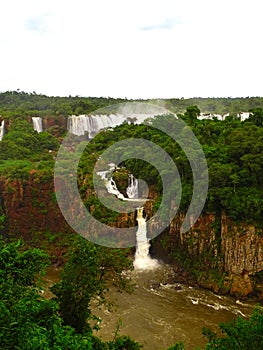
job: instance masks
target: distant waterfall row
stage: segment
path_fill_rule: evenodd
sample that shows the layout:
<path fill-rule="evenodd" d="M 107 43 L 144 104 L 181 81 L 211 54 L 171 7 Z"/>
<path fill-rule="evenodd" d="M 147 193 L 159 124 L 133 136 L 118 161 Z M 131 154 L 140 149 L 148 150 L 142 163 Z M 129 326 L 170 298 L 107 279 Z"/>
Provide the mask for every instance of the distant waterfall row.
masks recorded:
<path fill-rule="evenodd" d="M 74 115 L 67 117 L 67 129 L 69 133 L 80 136 L 87 134 L 89 138 L 93 138 L 100 130 L 107 128 L 112 128 L 116 126 L 120 125 L 124 122 L 132 122 L 136 124 L 141 124 L 145 119 L 153 117 L 149 114 L 133 114 L 129 116 L 121 114 L 111 114 L 109 115 L 80 115 L 78 116 Z M 33 129 L 39 133 L 43 131 L 43 122 L 41 117 L 32 117 Z M 198 119 L 211 119 L 216 118 L 220 120 L 224 120 L 229 114 L 226 114 L 222 116 L 218 114 L 209 114 L 201 113 Z M 2 120 L 0 128 L 0 142 L 5 134 L 5 122 L 6 121 Z M 236 114 L 243 121 L 249 117 L 251 114 L 250 112 Z"/>

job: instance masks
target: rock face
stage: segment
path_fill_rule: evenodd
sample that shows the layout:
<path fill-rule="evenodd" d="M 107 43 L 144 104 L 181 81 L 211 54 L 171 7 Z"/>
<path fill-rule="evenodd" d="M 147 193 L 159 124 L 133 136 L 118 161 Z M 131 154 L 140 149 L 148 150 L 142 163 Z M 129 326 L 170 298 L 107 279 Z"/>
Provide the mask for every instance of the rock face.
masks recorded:
<path fill-rule="evenodd" d="M 54 186 L 54 181 L 52 172 L 43 172 L 35 170 L 31 170 L 28 174 L 27 179 L 8 179 L 0 176 L 0 215 L 6 215 L 5 226 L 1 233 L 9 236 L 18 237 L 22 236 L 26 240 L 30 240 L 33 233 L 39 235 L 40 240 L 42 234 L 46 232 L 53 234 L 61 233 L 66 234 L 75 232 L 67 223 L 61 212 L 56 200 L 56 196 Z M 72 198 L 61 178 L 60 186 L 65 196 L 65 200 L 68 204 L 69 208 L 70 216 L 76 220 L 80 221 L 83 219 L 78 216 L 76 198 Z M 134 212 L 128 214 L 124 213 L 119 214 L 117 220 L 117 228 L 131 227 L 136 220 Z M 103 236 L 108 237 L 107 227 L 105 224 L 105 232 L 100 232 L 92 231 L 95 241 L 98 234 L 103 240 Z M 115 238 L 121 241 L 122 236 Z M 93 209 L 91 206 L 90 210 L 92 214 Z M 134 244 L 135 242 L 135 234 L 134 236 Z"/>
<path fill-rule="evenodd" d="M 212 289 L 216 292 L 224 290 L 237 297 L 245 297 L 258 290 L 262 298 L 261 288 L 255 277 L 259 272 L 263 271 L 263 230 L 251 225 L 245 223 L 237 225 L 232 223 L 223 212 L 220 216 L 213 214 L 206 214 L 200 217 L 190 230 L 182 235 L 180 228 L 184 216 L 177 216 L 172 222 L 165 237 L 169 239 L 165 246 L 170 245 L 177 250 L 184 249 L 192 260 L 198 262 L 200 266 L 199 284 L 203 286 Z M 222 275 L 211 279 L 210 276 L 216 271 L 220 271 Z M 206 275 L 201 273 L 203 269 L 206 270 Z"/>
<path fill-rule="evenodd" d="M 185 251 L 191 261 L 200 267 L 200 273 L 198 277 L 198 283 L 204 287 L 210 288 L 217 292 L 226 291 L 235 296 L 245 297 L 255 291 L 263 299 L 263 281 L 256 278 L 263 269 L 263 231 L 252 225 L 243 224 L 235 225 L 222 213 L 216 215 L 212 213 L 201 216 L 191 229 L 187 233 L 181 234 L 180 229 L 184 217 L 182 214 L 175 217 L 168 228 L 159 236 L 153 240 L 153 250 L 158 258 L 170 256 L 169 262 L 174 263 L 174 252 Z M 0 216 L 4 214 L 7 218 L 4 232 L 14 236 L 22 236 L 26 239 L 30 239 L 32 232 L 42 232 L 59 233 L 73 232 L 65 220 L 56 202 L 52 172 L 48 173 L 31 170 L 26 179 L 14 179 L 0 178 Z M 119 215 L 117 227 L 127 227 L 136 225 L 136 218 L 134 213 Z M 148 217 L 152 217 L 152 200 L 144 206 Z M 148 229 L 149 236 L 155 231 L 154 223 Z M 210 277 L 219 270 L 219 278 Z M 69 204 L 74 202 L 74 198 L 68 198 Z M 202 270 L 206 270 L 206 274 L 201 274 Z M 152 199 L 154 194 L 150 194 Z"/>
<path fill-rule="evenodd" d="M 48 175 L 45 179 L 42 174 L 34 170 L 31 170 L 28 175 L 28 179 L 7 179 L 3 177 L 0 178 L 0 189 L 2 212 L 7 216 L 6 224 L 9 235 L 17 236 L 21 235 L 28 238 L 32 232 L 42 232 L 46 231 L 55 232 L 62 232 L 69 229 L 56 203 L 53 182 L 53 178 Z"/>
<path fill-rule="evenodd" d="M 222 249 L 224 253 L 224 269 L 232 274 L 242 274 L 245 270 L 250 274 L 254 274 L 262 270 L 263 270 L 263 241 L 262 230 L 257 229 L 252 225 L 243 225 L 235 226 L 231 224 L 227 217 L 223 214 L 222 219 L 221 233 L 222 237 Z"/>

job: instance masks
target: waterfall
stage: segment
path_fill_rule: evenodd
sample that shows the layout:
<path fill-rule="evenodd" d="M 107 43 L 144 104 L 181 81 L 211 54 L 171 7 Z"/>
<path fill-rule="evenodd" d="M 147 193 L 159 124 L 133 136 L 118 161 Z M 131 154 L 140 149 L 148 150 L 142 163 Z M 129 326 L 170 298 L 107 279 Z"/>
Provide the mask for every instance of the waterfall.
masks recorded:
<path fill-rule="evenodd" d="M 137 215 L 138 229 L 136 235 L 136 250 L 134 264 L 134 268 L 137 269 L 149 270 L 158 267 L 158 262 L 156 259 L 152 259 L 150 256 L 149 251 L 150 245 L 149 240 L 147 237 L 146 219 L 143 216 L 143 207 L 141 207 L 137 209 Z"/>
<path fill-rule="evenodd" d="M 126 190 L 126 191 L 128 198 L 132 199 L 133 198 L 138 198 L 138 180 L 131 174 L 129 174 L 129 184 Z"/>
<path fill-rule="evenodd" d="M 120 193 L 115 182 L 112 178 L 108 179 L 107 176 L 108 173 L 112 171 L 115 167 L 115 164 L 109 164 L 111 168 L 109 169 L 111 170 L 104 171 L 100 171 L 96 173 L 101 177 L 104 182 L 106 188 L 108 192 L 108 193 L 113 194 L 118 198 L 121 199 L 125 199 L 125 198 L 122 193 Z"/>
<path fill-rule="evenodd" d="M 78 136 L 85 135 L 86 132 L 89 138 L 93 138 L 99 131 L 105 128 L 114 127 L 121 124 L 125 121 L 130 121 L 130 117 L 136 124 L 142 123 L 145 119 L 154 116 L 149 114 L 136 114 L 132 115 L 116 114 L 110 114 L 108 115 L 101 114 L 97 115 L 78 115 L 80 116 L 73 115 L 68 117 L 67 124 L 67 128 L 69 132 Z"/>
<path fill-rule="evenodd" d="M 160 265 L 156 259 L 152 259 L 149 252 L 150 246 L 149 240 L 147 237 L 147 233 L 146 220 L 143 216 L 143 207 L 139 207 L 137 210 L 137 216 L 138 228 L 136 234 L 136 250 L 134 264 L 134 269 L 147 270 L 151 270 L 156 268 Z M 115 168 L 115 164 L 109 164 L 111 170 L 101 171 L 97 172 L 104 182 L 108 193 L 115 195 L 117 198 L 128 201 L 142 201 L 138 197 L 138 181 L 131 173 L 129 176 L 129 185 L 126 190 L 126 192 L 129 198 L 125 198 L 119 191 L 114 180 L 107 175 Z"/>
<path fill-rule="evenodd" d="M 114 180 L 111 177 L 109 181 L 108 179 L 105 184 L 107 189 L 108 193 L 113 194 L 117 196 L 117 198 L 121 199 L 125 199 L 125 198 L 119 191 Z"/>
<path fill-rule="evenodd" d="M 0 128 L 0 140 L 1 142 L 5 133 L 5 122 L 6 121 L 2 120 Z"/>
<path fill-rule="evenodd" d="M 108 178 L 107 174 L 111 172 L 115 169 L 116 165 L 112 163 L 110 165 L 109 163 L 110 168 L 109 170 L 96 172 L 98 176 L 99 175 L 102 179 L 108 192 L 108 193 L 113 194 L 118 198 L 123 200 L 134 199 L 138 199 L 138 179 L 137 179 L 132 175 L 134 174 L 129 174 L 129 183 L 127 188 L 126 191 L 128 198 L 125 198 L 123 194 L 119 192 L 119 191 L 115 182 L 112 178 L 113 177 Z"/>
<path fill-rule="evenodd" d="M 68 117 L 68 131 L 71 133 L 79 136 L 83 135 L 87 132 L 89 138 L 93 137 L 102 129 L 119 125 L 125 120 L 124 116 L 120 115 L 115 115 L 96 115 L 95 116 L 89 115 L 83 115 L 77 116 L 73 115 Z"/>
<path fill-rule="evenodd" d="M 42 120 L 42 118 L 38 117 L 32 117 L 33 126 L 34 130 L 38 132 L 39 133 L 43 131 Z"/>

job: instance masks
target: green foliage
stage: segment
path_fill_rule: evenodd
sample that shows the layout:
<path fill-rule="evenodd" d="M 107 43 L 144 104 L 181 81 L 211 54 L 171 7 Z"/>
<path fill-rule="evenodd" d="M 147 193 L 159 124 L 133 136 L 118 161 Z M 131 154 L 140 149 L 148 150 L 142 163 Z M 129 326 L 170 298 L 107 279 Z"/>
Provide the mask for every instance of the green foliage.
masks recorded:
<path fill-rule="evenodd" d="M 215 333 L 208 329 L 204 329 L 203 333 L 208 339 L 208 343 L 205 348 L 207 350 L 219 349 L 220 350 L 257 350 L 263 348 L 263 307 L 256 307 L 253 312 L 252 316 L 248 320 L 241 317 L 239 317 L 229 322 L 225 323 L 221 323 L 219 326 L 223 336 L 219 336 Z"/>
<path fill-rule="evenodd" d="M 56 138 L 47 132 L 38 133 L 34 131 L 32 125 L 24 119 L 20 118 L 16 118 L 13 122 L 8 132 L 0 143 L 0 160 L 15 159 L 27 159 L 40 161 L 42 159 L 52 159 L 51 155 L 48 154 L 49 150 L 58 150 L 59 144 Z"/>
<path fill-rule="evenodd" d="M 208 342 L 205 346 L 203 350 L 258 350 L 263 348 L 263 307 L 257 306 L 254 310 L 252 315 L 248 320 L 242 317 L 238 317 L 228 322 L 219 324 L 221 332 L 220 336 L 208 328 L 204 328 L 202 332 L 205 337 L 207 338 Z M 166 350 L 185 350 L 184 344 L 180 342 L 169 348 Z"/>
<path fill-rule="evenodd" d="M 18 116 L 29 117 L 37 116 L 44 117 L 42 116 L 49 117 L 60 116 L 64 117 L 73 114 L 79 115 L 80 114 L 87 114 L 99 108 L 100 108 L 128 100 L 99 97 L 92 97 L 86 98 L 78 96 L 58 97 L 50 97 L 40 94 L 32 93 L 28 93 L 21 91 L 9 91 L 0 93 L 0 114 L 7 118 L 13 118 Z"/>
<path fill-rule="evenodd" d="M 141 345 L 130 338 L 131 337 L 125 336 L 120 336 L 122 337 L 117 337 L 115 340 L 111 341 L 108 342 L 108 350 L 127 350 L 125 349 L 132 350 L 140 350 L 142 347 L 142 345 Z"/>
<path fill-rule="evenodd" d="M 174 345 L 168 348 L 167 350 L 185 350 L 184 344 L 182 342 L 178 342 L 180 343 L 177 343 Z"/>
<path fill-rule="evenodd" d="M 98 246 L 91 243 L 78 236 L 72 254 L 64 268 L 61 277 L 61 281 L 51 288 L 56 297 L 59 304 L 61 315 L 66 325 L 70 325 L 75 328 L 77 332 L 82 333 L 90 329 L 90 327 L 87 321 L 91 316 L 90 303 L 92 298 L 97 297 L 104 302 L 104 294 L 108 287 L 110 282 L 114 280 L 119 288 L 129 290 L 128 279 L 122 275 L 123 270 L 132 269 L 131 261 L 125 257 L 125 251 Z"/>
<path fill-rule="evenodd" d="M 183 117 L 188 124 L 192 125 L 197 121 L 197 117 L 199 116 L 201 112 L 199 108 L 196 106 L 189 106 L 188 108 L 187 106 L 186 112 L 185 112 Z"/>
<path fill-rule="evenodd" d="M 83 334 L 78 334 L 74 328 L 64 324 L 64 320 L 61 319 L 59 306 L 55 299 L 46 300 L 41 297 L 39 291 L 41 290 L 39 285 L 38 278 L 44 270 L 50 260 L 45 253 L 38 249 L 25 249 L 20 242 L 13 242 L 8 244 L 0 239 L 0 310 L 1 314 L 0 323 L 0 339 L 1 349 L 6 350 L 20 349 L 23 350 L 34 350 L 38 349 L 45 350 L 55 349 L 82 350 L 136 350 L 140 348 L 139 344 L 128 337 L 123 336 L 114 338 L 111 342 L 103 342 L 88 331 Z M 118 253 L 116 257 L 109 258 L 105 257 L 105 261 L 118 261 Z M 120 263 L 116 268 L 117 270 L 116 275 L 121 271 Z M 83 278 L 87 281 L 87 278 L 84 274 Z M 81 280 L 81 274 L 77 275 Z M 107 267 L 110 268 L 110 262 Z"/>
<path fill-rule="evenodd" d="M 263 128 L 252 121 L 254 120 L 242 122 L 237 118 L 230 116 L 223 121 L 216 120 L 197 120 L 199 109 L 195 106 L 190 106 L 183 117 L 191 124 L 192 129 L 202 146 L 207 161 L 209 174 L 209 190 L 204 211 L 219 213 L 223 210 L 235 222 L 243 221 L 262 226 L 263 208 L 263 184 L 262 180 L 263 148 Z M 85 151 L 79 164 L 80 186 L 84 195 L 83 201 L 92 180 L 91 176 L 95 162 L 102 152 L 114 142 L 130 137 L 148 140 L 158 144 L 174 161 L 180 174 L 182 189 L 181 201 L 179 211 L 186 212 L 192 197 L 193 187 L 192 170 L 184 150 L 167 135 L 156 129 L 163 124 L 165 118 L 166 124 L 169 123 L 171 129 L 179 135 L 181 141 L 189 148 L 191 145 L 187 144 L 187 127 L 180 131 L 175 119 L 169 119 L 169 116 L 155 117 L 150 125 L 135 125 L 123 124 L 109 131 L 105 131 L 94 138 Z M 154 158 L 154 154 L 151 149 L 147 149 L 136 145 L 136 152 L 138 158 L 129 157 L 129 153 L 125 154 L 128 159 L 121 164 L 136 177 L 142 179 L 156 191 L 157 199 L 153 206 L 156 210 L 161 202 L 163 186 L 160 175 L 151 162 Z M 113 217 L 102 206 L 95 204 L 95 211 L 100 215 L 103 211 L 105 217 Z M 123 148 L 116 149 L 116 160 L 123 152 Z M 140 159 L 140 155 L 145 159 L 149 159 L 149 163 Z M 87 202 L 87 206 L 91 207 L 90 198 Z M 119 184 L 122 190 L 124 182 Z"/>
<path fill-rule="evenodd" d="M 17 90 L 18 91 L 8 91 L 0 93 L 0 115 L 10 118 L 17 116 L 46 116 L 50 117 L 59 116 L 66 116 L 72 114 L 88 114 L 96 109 L 122 102 L 127 102 L 127 99 L 117 99 L 101 97 L 89 97 L 73 96 L 63 97 L 53 96 L 49 97 L 35 92 L 29 93 Z M 244 112 L 263 107 L 263 97 L 257 97 L 235 98 L 225 98 L 192 98 L 186 99 L 182 98 L 178 99 L 174 98 L 164 100 L 166 107 L 173 112 L 179 113 L 183 113 L 188 106 L 197 106 L 204 113 L 219 113 L 219 114 Z M 158 104 L 159 100 L 148 100 L 147 102 L 154 104 Z"/>
<path fill-rule="evenodd" d="M 184 113 L 179 116 L 186 121 L 202 145 L 207 160 L 209 171 L 209 191 L 207 201 L 204 210 L 212 212 L 219 212 L 223 210 L 235 221 L 239 222 L 243 220 L 262 225 L 262 196 L 263 192 L 262 171 L 263 158 L 262 98 L 241 98 L 233 99 L 229 98 L 211 99 L 195 98 L 191 99 L 173 99 L 165 100 L 166 107 L 177 113 Z M 8 177 L 28 179 L 29 168 L 44 171 L 45 166 L 48 172 L 52 174 L 54 162 L 53 157 L 59 145 L 57 139 L 48 132 L 37 133 L 33 129 L 30 119 L 33 115 L 50 116 L 56 117 L 76 113 L 89 113 L 99 108 L 123 101 L 108 98 L 58 97 L 49 97 L 33 93 L 29 94 L 19 91 L 0 93 L 0 114 L 5 118 L 11 118 L 11 125 L 0 145 L 0 174 L 6 173 Z M 92 176 L 94 165 L 102 152 L 108 147 L 117 141 L 129 137 L 146 139 L 157 144 L 169 154 L 177 166 L 182 184 L 182 193 L 179 211 L 185 213 L 191 200 L 193 189 L 192 171 L 188 160 L 183 149 L 165 134 L 154 128 L 162 125 L 164 120 L 170 128 L 176 131 L 178 127 L 176 120 L 171 121 L 168 116 L 163 116 L 146 125 L 135 125 L 134 121 L 130 120 L 131 124 L 126 123 L 111 130 L 101 132 L 89 143 L 88 150 L 81 158 L 78 170 L 79 178 L 79 187 L 82 198 L 88 208 L 94 210 L 94 216 L 100 220 L 108 220 L 113 223 L 117 218 L 116 213 L 110 211 L 90 196 L 93 185 Z M 158 202 L 153 204 L 156 210 L 161 202 L 163 186 L 161 178 L 156 169 L 148 162 L 133 158 L 125 161 L 123 165 L 138 178 L 142 179 L 157 192 Z M 215 120 L 198 120 L 199 113 L 231 113 L 224 121 Z M 236 115 L 242 111 L 251 111 L 251 116 L 243 122 Z M 187 139 L 187 133 L 190 129 L 186 127 L 178 133 Z M 62 172 L 67 170 L 69 160 L 60 164 Z M 118 183 L 123 192 L 126 182 L 124 178 Z M 145 156 L 144 150 L 139 147 L 135 151 L 140 155 Z M 119 153 L 123 154 L 123 149 L 119 148 Z M 17 161 L 12 164 L 12 160 Z"/>

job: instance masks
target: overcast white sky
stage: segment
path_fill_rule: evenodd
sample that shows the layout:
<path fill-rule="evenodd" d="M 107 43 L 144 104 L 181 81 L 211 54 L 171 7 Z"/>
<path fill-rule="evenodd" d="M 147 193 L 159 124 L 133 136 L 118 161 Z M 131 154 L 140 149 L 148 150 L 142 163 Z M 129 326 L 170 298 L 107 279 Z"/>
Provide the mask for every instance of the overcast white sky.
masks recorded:
<path fill-rule="evenodd" d="M 71 95 L 140 98 L 223 97 L 262 96 L 263 80 L 263 58 L 262 41 L 263 25 L 262 14 L 263 4 L 262 0 L 114 0 L 10 0 L 1 2 L 0 19 L 0 91 L 20 89 L 24 91 L 63 96 Z"/>

